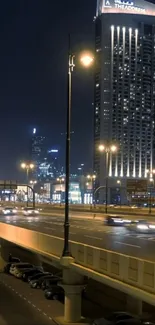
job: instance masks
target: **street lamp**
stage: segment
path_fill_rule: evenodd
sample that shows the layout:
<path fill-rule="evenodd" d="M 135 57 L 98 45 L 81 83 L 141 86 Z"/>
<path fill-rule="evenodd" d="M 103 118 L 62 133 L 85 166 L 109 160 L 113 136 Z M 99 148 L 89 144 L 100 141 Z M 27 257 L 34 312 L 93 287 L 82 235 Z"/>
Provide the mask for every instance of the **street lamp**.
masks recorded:
<path fill-rule="evenodd" d="M 98 148 L 101 153 L 105 153 L 106 155 L 106 179 L 105 177 L 106 182 L 105 186 L 106 192 L 106 199 L 105 212 L 107 215 L 108 201 L 108 181 L 109 165 L 109 153 L 116 153 L 118 149 L 116 145 L 111 143 L 109 144 L 100 144 Z"/>
<path fill-rule="evenodd" d="M 61 200 L 62 186 L 62 181 L 63 183 L 65 179 L 63 178 L 57 178 L 57 180 L 60 184 L 60 207 L 61 205 Z"/>
<path fill-rule="evenodd" d="M 23 162 L 22 164 L 21 162 L 21 168 L 26 170 L 27 178 L 27 185 L 29 181 L 29 171 L 33 169 L 34 169 L 34 164 L 32 163 L 27 163 Z"/>
<path fill-rule="evenodd" d="M 92 197 L 92 204 L 94 200 L 93 196 L 94 184 L 95 178 L 96 180 L 96 175 L 87 175 L 87 179 L 91 181 Z M 91 202 L 90 200 L 90 204 L 91 206 Z"/>
<path fill-rule="evenodd" d="M 121 206 L 121 181 L 119 180 L 117 180 L 117 184 L 119 185 L 120 199 L 120 208 Z"/>
<path fill-rule="evenodd" d="M 27 163 L 23 162 L 22 164 L 21 162 L 21 168 L 25 170 L 26 170 L 27 182 L 27 186 L 29 183 L 29 171 L 33 169 L 35 167 L 33 163 Z M 28 205 L 28 186 L 27 188 L 27 207 Z"/>
<path fill-rule="evenodd" d="M 70 143 L 71 123 L 71 116 L 72 96 L 72 73 L 76 64 L 74 62 L 75 56 L 71 51 L 70 39 L 70 35 L 69 34 L 68 53 L 68 76 L 67 97 L 67 109 L 66 136 L 66 159 L 65 166 L 66 172 L 65 193 L 65 211 L 64 232 L 64 247 L 63 251 L 62 256 L 71 256 L 71 254 L 69 248 L 69 187 L 70 167 Z M 86 59 L 86 54 L 81 56 L 80 61 L 83 66 L 88 67 L 93 63 L 93 59 L 89 59 L 88 60 L 88 56 L 91 58 L 93 57 L 87 54 L 87 58 Z"/>
<path fill-rule="evenodd" d="M 34 180 L 36 181 L 30 180 L 30 184 L 34 186 L 37 182 L 38 181 Z"/>

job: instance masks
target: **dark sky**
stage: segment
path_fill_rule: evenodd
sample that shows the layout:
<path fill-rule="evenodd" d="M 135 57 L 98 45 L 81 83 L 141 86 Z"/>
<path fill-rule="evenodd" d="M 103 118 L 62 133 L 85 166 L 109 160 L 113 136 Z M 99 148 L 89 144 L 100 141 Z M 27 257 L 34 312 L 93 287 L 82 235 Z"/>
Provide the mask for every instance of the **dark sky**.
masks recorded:
<path fill-rule="evenodd" d="M 30 132 L 33 127 L 39 127 L 40 134 L 48 136 L 51 146 L 61 146 L 61 156 L 64 152 L 64 136 L 59 135 L 65 131 L 67 76 L 67 43 L 68 33 L 71 33 L 73 51 L 78 54 L 81 50 L 85 49 L 93 48 L 94 31 L 93 18 L 95 14 L 96 0 L 61 1 L 47 0 L 8 0 L 1 1 L 0 8 L 0 109 L 1 114 L 0 133 L 1 150 L 0 161 L 0 179 L 17 179 L 20 173 L 18 168 L 20 160 L 28 158 L 29 142 Z M 73 76 L 73 86 L 72 129 L 75 133 L 72 137 L 72 166 L 76 167 L 80 163 L 86 162 L 89 168 L 92 164 L 92 156 L 93 108 L 92 104 L 93 100 L 93 70 L 89 71 L 77 65 L 76 70 Z"/>

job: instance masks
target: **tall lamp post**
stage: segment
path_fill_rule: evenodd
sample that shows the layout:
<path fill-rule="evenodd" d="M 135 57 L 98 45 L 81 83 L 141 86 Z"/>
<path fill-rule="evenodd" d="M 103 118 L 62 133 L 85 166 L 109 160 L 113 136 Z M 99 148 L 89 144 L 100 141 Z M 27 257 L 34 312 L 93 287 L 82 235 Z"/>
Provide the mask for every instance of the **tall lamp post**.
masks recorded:
<path fill-rule="evenodd" d="M 61 205 L 61 201 L 62 187 L 62 183 L 63 183 L 65 179 L 63 178 L 57 178 L 57 180 L 60 184 L 60 207 Z"/>
<path fill-rule="evenodd" d="M 117 180 L 117 184 L 119 185 L 120 199 L 120 208 L 121 206 L 121 181 L 119 180 Z"/>
<path fill-rule="evenodd" d="M 109 154 L 111 153 L 115 153 L 117 150 L 117 146 L 113 144 L 106 144 L 108 145 L 101 144 L 98 148 L 101 153 L 102 153 L 102 152 L 106 154 L 106 162 L 105 183 L 106 195 L 106 199 L 105 212 L 107 215 L 108 205 L 108 183 L 109 167 Z"/>
<path fill-rule="evenodd" d="M 65 186 L 65 212 L 64 233 L 64 247 L 62 255 L 63 257 L 70 256 L 71 256 L 70 250 L 69 247 L 69 188 L 70 168 L 70 144 L 71 124 L 71 118 L 72 98 L 72 73 L 74 69 L 75 65 L 74 60 L 75 62 L 75 56 L 71 51 L 70 38 L 70 34 L 69 36 L 68 57 L 68 73 L 67 94 L 67 110 L 66 137 L 66 159 L 65 163 L 66 175 L 65 181 L 66 179 Z M 81 56 L 80 61 L 83 66 L 88 67 L 93 63 L 94 59 L 94 58 L 88 54 L 84 54 L 86 55 Z"/>
<path fill-rule="evenodd" d="M 87 179 L 90 180 L 91 184 L 92 194 L 92 203 L 93 205 L 94 197 L 93 199 L 94 186 L 94 182 L 96 178 L 96 175 L 87 175 Z M 90 202 L 90 206 L 93 206 L 91 204 L 91 200 Z"/>
<path fill-rule="evenodd" d="M 22 164 L 21 162 L 21 168 L 24 170 L 26 170 L 26 176 L 27 180 L 26 181 L 28 186 L 29 183 L 29 171 L 34 169 L 34 164 L 32 163 L 27 163 L 23 162 Z M 28 187 L 27 188 L 27 207 L 28 205 Z"/>
<path fill-rule="evenodd" d="M 148 180 L 150 183 L 151 185 L 152 183 L 154 188 L 154 181 L 155 169 L 151 170 L 146 170 L 147 174 L 149 175 Z M 150 189 L 149 202 L 149 214 L 151 214 L 152 210 L 152 188 L 150 185 Z"/>

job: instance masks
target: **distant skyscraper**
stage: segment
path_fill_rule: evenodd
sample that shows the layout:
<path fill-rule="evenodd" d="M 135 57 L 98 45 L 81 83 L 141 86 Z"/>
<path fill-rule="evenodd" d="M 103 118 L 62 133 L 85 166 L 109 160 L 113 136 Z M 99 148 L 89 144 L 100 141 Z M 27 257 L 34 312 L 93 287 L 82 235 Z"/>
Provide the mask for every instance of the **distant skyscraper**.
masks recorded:
<path fill-rule="evenodd" d="M 46 146 L 45 142 L 46 138 L 42 136 L 38 135 L 37 136 L 37 131 L 34 127 L 33 132 L 33 134 L 31 140 L 31 159 L 34 163 L 35 164 L 35 168 L 33 173 L 36 179 L 38 176 L 39 166 L 42 162 L 46 151 Z"/>
<path fill-rule="evenodd" d="M 95 40 L 96 54 L 97 60 L 95 78 L 94 122 L 94 140 L 95 144 L 94 163 L 94 170 L 96 172 L 99 185 L 103 185 L 105 180 L 105 156 L 98 151 L 98 145 L 110 140 L 118 143 L 118 153 L 110 156 L 109 170 L 108 173 L 109 177 L 124 177 L 145 178 L 147 175 L 146 169 L 152 170 L 154 159 L 154 141 L 155 137 L 154 130 L 155 106 L 155 5 L 143 0 L 101 0 L 97 2 L 97 11 L 95 25 L 96 31 Z"/>

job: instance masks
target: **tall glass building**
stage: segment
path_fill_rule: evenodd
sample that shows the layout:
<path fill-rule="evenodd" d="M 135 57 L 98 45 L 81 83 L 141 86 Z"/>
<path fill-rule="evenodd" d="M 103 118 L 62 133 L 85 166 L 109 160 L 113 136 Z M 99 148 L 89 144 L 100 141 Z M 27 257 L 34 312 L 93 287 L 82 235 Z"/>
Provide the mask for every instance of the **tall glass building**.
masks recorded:
<path fill-rule="evenodd" d="M 155 137 L 154 130 L 155 108 L 155 6 L 151 3 L 141 0 L 98 0 L 97 5 L 97 10 L 95 22 L 95 42 L 97 62 L 96 66 L 95 81 L 94 118 L 94 170 L 98 177 L 98 185 L 103 185 L 105 177 L 105 159 L 104 154 L 99 153 L 98 146 L 108 140 L 117 143 L 118 147 L 117 154 L 110 155 L 110 159 L 108 176 L 112 178 L 118 177 L 129 178 L 146 178 L 147 174 L 147 169 L 152 170 L 154 161 L 154 141 Z"/>
<path fill-rule="evenodd" d="M 33 134 L 31 140 L 30 154 L 32 162 L 35 164 L 35 167 L 32 173 L 34 178 L 34 179 L 38 179 L 39 167 L 42 162 L 45 155 L 46 150 L 46 146 L 45 144 L 46 138 L 37 134 L 36 129 L 33 129 Z"/>

